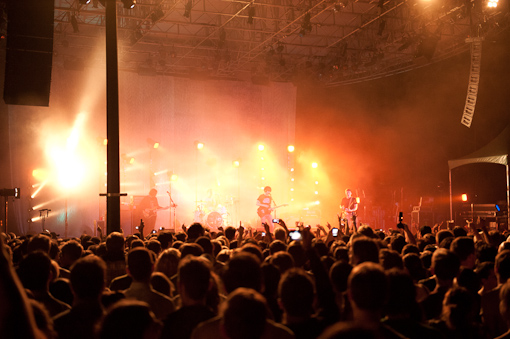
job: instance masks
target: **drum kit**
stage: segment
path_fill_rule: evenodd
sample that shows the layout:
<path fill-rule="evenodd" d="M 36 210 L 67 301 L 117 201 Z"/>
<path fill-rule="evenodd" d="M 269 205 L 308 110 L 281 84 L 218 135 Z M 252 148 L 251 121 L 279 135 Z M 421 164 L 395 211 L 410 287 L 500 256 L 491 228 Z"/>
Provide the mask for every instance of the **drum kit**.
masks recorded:
<path fill-rule="evenodd" d="M 234 198 L 232 197 L 227 197 L 223 202 L 223 204 L 211 204 L 211 202 L 206 200 L 200 200 L 196 202 L 196 209 L 194 213 L 194 222 L 197 222 L 212 229 L 218 229 L 218 227 L 229 226 L 227 225 L 232 224 L 231 215 L 228 209 L 233 210 Z"/>

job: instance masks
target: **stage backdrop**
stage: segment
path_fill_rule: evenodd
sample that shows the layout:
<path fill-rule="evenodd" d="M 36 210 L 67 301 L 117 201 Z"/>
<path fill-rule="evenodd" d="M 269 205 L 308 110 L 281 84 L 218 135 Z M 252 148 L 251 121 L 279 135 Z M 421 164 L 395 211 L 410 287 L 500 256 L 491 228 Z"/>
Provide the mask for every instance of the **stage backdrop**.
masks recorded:
<path fill-rule="evenodd" d="M 122 199 L 122 228 L 129 234 L 140 219 L 131 209 L 133 200 L 137 201 L 153 187 L 157 189 L 160 206 L 168 206 L 170 197 L 178 205 L 175 211 L 177 228 L 183 223 L 190 224 L 194 218 L 197 204 L 195 200 L 206 201 L 208 191 L 212 192 L 214 206 L 199 202 L 203 207 L 204 220 L 209 213 L 217 211 L 232 225 L 242 221 L 254 224 L 257 220 L 255 201 L 265 185 L 274 186 L 273 195 L 283 201 L 288 200 L 290 163 L 286 145 L 294 144 L 295 132 L 296 88 L 290 83 L 273 83 L 263 86 L 242 82 L 149 76 L 121 72 L 119 76 L 121 179 L 121 191 L 129 195 Z M 67 236 L 78 236 L 84 232 L 94 234 L 94 222 L 105 218 L 105 199 L 98 194 L 106 191 L 106 172 L 106 116 L 105 71 L 103 67 L 90 64 L 83 71 L 69 70 L 54 66 L 52 77 L 50 104 L 48 108 L 9 106 L 9 123 L 12 185 L 22 187 L 22 199 L 11 203 L 9 207 L 15 210 L 17 223 L 9 228 L 20 233 L 37 232 L 44 228 L 64 236 L 66 220 L 68 225 Z M 173 228 L 169 209 L 158 212 L 157 227 Z M 199 151 L 196 147 L 197 142 L 203 143 L 205 147 Z M 265 146 L 263 152 L 258 149 L 259 143 Z M 239 168 L 233 164 L 239 160 Z M 155 141 L 160 145 L 154 149 Z"/>

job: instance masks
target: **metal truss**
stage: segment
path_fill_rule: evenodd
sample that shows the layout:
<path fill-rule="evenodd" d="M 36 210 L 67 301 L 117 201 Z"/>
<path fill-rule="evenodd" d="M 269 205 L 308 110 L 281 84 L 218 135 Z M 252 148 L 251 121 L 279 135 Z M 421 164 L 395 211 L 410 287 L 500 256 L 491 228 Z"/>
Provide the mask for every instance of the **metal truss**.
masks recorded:
<path fill-rule="evenodd" d="M 508 26 L 507 13 L 501 10 L 486 11 L 482 1 L 458 0 L 335 0 L 138 0 L 134 9 L 124 9 L 121 2 L 117 3 L 119 51 L 119 69 L 150 74 L 247 80 L 263 83 L 270 81 L 314 81 L 330 86 L 371 79 L 409 70 L 459 53 L 470 48 L 465 42 L 466 37 L 489 35 Z M 86 5 L 80 4 L 78 0 L 55 0 L 55 53 L 63 59 L 96 58 L 99 65 L 104 59 L 91 55 L 94 48 L 104 43 L 104 7 L 96 0 Z"/>

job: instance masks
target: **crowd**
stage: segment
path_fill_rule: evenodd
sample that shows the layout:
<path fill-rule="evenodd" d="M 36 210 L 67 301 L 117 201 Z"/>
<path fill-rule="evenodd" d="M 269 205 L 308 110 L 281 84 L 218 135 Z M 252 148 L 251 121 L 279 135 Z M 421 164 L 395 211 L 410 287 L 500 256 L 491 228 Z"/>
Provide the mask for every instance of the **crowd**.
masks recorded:
<path fill-rule="evenodd" d="M 0 338 L 81 339 L 132 338 L 141 339 L 240 339 L 273 338 L 277 339 L 388 338 L 510 338 L 510 242 L 506 241 L 507 233 L 489 229 L 483 220 L 466 226 L 440 225 L 412 228 L 403 224 L 386 233 L 364 226 L 351 230 L 339 220 L 338 227 L 316 225 L 316 229 L 297 224 L 299 239 L 290 239 L 288 226 L 282 220 L 273 231 L 266 223 L 264 233 L 250 229 L 229 227 L 213 232 L 196 223 L 177 232 L 164 231 L 144 237 L 140 234 L 126 236 L 114 231 L 104 239 L 84 235 L 80 238 L 60 239 L 45 233 L 29 236 L 2 234 L 0 262 Z"/>

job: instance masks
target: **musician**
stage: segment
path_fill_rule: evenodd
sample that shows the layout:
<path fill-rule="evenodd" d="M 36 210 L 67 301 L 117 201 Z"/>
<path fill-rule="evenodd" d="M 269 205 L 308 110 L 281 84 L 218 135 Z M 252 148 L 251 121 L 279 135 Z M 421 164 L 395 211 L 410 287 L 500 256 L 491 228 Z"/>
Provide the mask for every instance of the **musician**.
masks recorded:
<path fill-rule="evenodd" d="M 352 196 L 352 192 L 351 189 L 346 189 L 345 192 L 346 197 L 342 199 L 340 207 L 343 211 L 343 218 L 349 219 L 348 220 L 350 225 L 354 225 L 356 216 L 356 212 L 358 208 L 358 205 L 355 197 Z"/>
<path fill-rule="evenodd" d="M 272 224 L 272 215 L 271 217 L 272 206 L 273 200 L 271 196 L 271 187 L 267 186 L 264 189 L 264 193 L 260 195 L 257 199 L 256 204 L 259 207 L 257 211 L 258 215 L 261 217 L 261 221 L 262 223 L 266 223 L 271 226 Z"/>
<path fill-rule="evenodd" d="M 158 202 L 157 195 L 158 191 L 154 188 L 149 191 L 149 194 L 142 199 L 138 208 L 141 213 L 141 218 L 144 222 L 145 229 L 150 231 L 155 229 L 156 222 L 157 216 L 157 210 L 165 208 L 160 206 Z"/>

